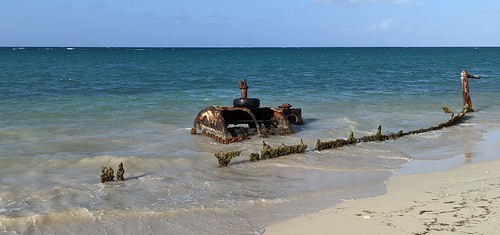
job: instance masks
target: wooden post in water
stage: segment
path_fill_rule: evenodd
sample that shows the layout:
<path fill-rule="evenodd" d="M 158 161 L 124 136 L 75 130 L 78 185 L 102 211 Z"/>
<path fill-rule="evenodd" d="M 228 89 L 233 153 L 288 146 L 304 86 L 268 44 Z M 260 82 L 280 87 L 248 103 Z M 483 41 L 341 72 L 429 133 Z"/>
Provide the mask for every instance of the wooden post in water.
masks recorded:
<path fill-rule="evenodd" d="M 479 78 L 481 77 L 477 75 L 473 75 L 469 74 L 467 70 L 462 70 L 461 75 L 462 92 L 463 102 L 464 108 L 467 109 L 468 112 L 474 112 L 474 110 L 472 108 L 472 104 L 469 92 L 469 87 L 468 78 L 480 79 Z"/>

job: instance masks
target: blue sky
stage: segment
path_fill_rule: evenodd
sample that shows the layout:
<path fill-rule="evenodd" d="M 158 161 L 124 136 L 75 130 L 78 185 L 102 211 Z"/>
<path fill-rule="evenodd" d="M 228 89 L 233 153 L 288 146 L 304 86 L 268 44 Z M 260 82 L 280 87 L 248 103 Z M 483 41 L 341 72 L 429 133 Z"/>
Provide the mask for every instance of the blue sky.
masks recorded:
<path fill-rule="evenodd" d="M 0 46 L 125 47 L 319 47 L 396 46 L 500 46 L 500 1 L 496 0 L 79 0 L 2 0 L 0 4 Z"/>

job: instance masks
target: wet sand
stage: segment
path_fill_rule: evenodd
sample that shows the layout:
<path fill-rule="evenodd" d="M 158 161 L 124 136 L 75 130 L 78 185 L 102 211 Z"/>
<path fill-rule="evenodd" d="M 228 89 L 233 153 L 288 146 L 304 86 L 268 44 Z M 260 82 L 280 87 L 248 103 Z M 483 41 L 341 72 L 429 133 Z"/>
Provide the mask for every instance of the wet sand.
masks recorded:
<path fill-rule="evenodd" d="M 500 229 L 500 174 L 500 160 L 496 160 L 477 163 L 471 163 L 467 161 L 462 165 L 454 169 L 431 173 L 402 175 L 392 177 L 387 183 L 387 194 L 375 197 L 346 201 L 327 209 L 314 213 L 308 214 L 266 227 L 265 235 L 284 234 L 424 234 L 496 234 Z M 486 148 L 479 148 L 480 154 L 494 155 L 499 154 L 500 141 L 487 139 L 490 146 Z"/>

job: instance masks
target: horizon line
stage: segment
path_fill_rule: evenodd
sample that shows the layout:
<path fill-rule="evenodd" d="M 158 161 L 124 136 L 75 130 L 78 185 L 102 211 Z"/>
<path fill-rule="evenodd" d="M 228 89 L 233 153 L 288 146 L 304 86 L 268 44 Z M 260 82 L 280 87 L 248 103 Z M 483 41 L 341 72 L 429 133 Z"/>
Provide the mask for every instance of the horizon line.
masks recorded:
<path fill-rule="evenodd" d="M 500 45 L 496 46 L 0 46 L 0 48 L 16 48 L 20 49 L 27 48 L 60 48 L 65 49 L 88 48 L 126 48 L 149 49 L 211 49 L 226 49 L 230 48 L 239 49 L 249 49 L 256 48 L 254 49 L 263 48 L 275 49 L 296 48 L 496 48 L 500 47 Z"/>

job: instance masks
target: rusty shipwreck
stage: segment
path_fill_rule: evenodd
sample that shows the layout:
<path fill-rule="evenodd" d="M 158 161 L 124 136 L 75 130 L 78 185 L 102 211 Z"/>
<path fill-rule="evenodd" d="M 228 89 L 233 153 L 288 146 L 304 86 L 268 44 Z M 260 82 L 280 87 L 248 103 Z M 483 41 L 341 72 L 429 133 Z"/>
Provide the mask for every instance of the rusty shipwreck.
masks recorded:
<path fill-rule="evenodd" d="M 227 144 L 244 140 L 256 135 L 263 137 L 270 135 L 288 135 L 294 133 L 292 125 L 302 125 L 303 122 L 300 108 L 294 108 L 289 104 L 281 104 L 278 108 L 268 107 L 260 107 L 260 99 L 248 98 L 247 93 L 248 87 L 246 79 L 238 82 L 241 94 L 240 99 L 233 99 L 233 107 L 214 106 L 205 108 L 199 112 L 195 119 L 191 133 L 195 134 L 199 133 L 212 138 L 221 143 Z"/>

